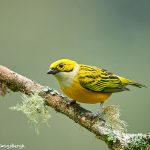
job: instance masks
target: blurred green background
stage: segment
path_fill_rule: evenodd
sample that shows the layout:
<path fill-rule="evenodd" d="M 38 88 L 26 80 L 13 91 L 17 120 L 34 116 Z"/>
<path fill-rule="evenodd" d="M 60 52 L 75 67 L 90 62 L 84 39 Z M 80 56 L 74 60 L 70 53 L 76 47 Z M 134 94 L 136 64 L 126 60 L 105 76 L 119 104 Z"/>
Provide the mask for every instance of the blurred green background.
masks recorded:
<path fill-rule="evenodd" d="M 131 87 L 131 92 L 125 92 L 114 94 L 104 105 L 119 105 L 122 113 L 122 119 L 128 123 L 128 132 L 150 132 L 150 121 L 148 116 L 150 113 L 150 102 L 148 93 L 150 85 L 150 12 L 149 8 L 150 4 L 149 0 L 79 0 L 0 0 L 0 64 L 4 65 L 19 73 L 24 75 L 44 85 L 48 85 L 58 90 L 60 89 L 55 78 L 46 74 L 50 63 L 61 58 L 69 58 L 77 61 L 81 63 L 98 66 L 120 75 L 140 82 L 147 85 L 148 88 L 144 88 L 140 89 Z M 16 105 L 16 103 L 21 102 L 20 94 L 16 93 L 12 93 L 4 97 L 0 97 L 0 144 L 25 144 L 25 150 L 60 150 L 84 150 L 99 149 L 104 150 L 108 149 L 105 143 L 96 139 L 93 134 L 87 131 L 66 117 L 50 109 L 52 117 L 49 122 L 50 128 L 46 126 L 41 127 L 40 131 L 40 135 L 37 135 L 33 127 L 28 124 L 26 116 L 21 113 L 9 110 L 9 107 Z M 94 111 L 98 110 L 99 105 L 82 105 L 85 107 Z"/>

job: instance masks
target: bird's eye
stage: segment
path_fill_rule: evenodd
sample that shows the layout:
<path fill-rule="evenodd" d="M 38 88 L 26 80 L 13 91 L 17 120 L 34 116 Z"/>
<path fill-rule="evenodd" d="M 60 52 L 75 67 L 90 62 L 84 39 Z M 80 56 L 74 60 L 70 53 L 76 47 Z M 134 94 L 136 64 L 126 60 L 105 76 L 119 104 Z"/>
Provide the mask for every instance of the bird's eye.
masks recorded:
<path fill-rule="evenodd" d="M 58 67 L 63 68 L 64 66 L 64 64 L 62 63 L 58 65 L 60 66 Z"/>

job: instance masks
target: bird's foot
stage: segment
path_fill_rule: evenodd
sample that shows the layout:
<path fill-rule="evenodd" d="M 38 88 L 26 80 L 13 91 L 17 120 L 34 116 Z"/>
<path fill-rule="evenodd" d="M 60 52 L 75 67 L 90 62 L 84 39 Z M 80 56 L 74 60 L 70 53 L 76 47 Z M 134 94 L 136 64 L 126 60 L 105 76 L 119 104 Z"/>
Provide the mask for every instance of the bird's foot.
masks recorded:
<path fill-rule="evenodd" d="M 68 107 L 73 105 L 76 104 L 76 101 L 72 99 L 68 101 L 66 105 Z"/>

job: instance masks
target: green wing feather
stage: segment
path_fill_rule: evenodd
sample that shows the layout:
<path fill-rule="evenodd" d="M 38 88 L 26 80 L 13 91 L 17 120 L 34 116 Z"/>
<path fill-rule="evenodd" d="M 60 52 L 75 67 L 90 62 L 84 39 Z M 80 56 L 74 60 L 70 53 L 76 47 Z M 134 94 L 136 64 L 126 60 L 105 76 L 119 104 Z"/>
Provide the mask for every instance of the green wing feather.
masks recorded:
<path fill-rule="evenodd" d="M 78 73 L 80 85 L 85 88 L 89 90 L 95 91 L 98 92 L 98 91 L 105 92 L 109 92 L 113 93 L 114 92 L 118 92 L 126 90 L 130 90 L 124 86 L 128 85 L 127 84 L 123 84 L 118 76 L 114 74 L 109 72 L 106 70 L 91 66 L 81 65 L 80 64 L 80 69 Z"/>

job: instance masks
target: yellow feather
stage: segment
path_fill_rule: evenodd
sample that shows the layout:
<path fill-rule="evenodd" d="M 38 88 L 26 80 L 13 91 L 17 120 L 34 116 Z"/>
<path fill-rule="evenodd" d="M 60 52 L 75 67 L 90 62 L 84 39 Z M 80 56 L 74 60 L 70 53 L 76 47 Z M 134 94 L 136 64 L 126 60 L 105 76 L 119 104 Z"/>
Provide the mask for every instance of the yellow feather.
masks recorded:
<path fill-rule="evenodd" d="M 88 90 L 81 86 L 78 80 L 77 75 L 76 78 L 75 77 L 73 83 L 71 87 L 63 87 L 65 86 L 61 85 L 61 90 L 69 97 L 73 99 L 79 101 L 77 102 L 86 103 L 92 103 L 90 104 L 99 103 L 103 103 L 111 94 L 112 93 L 108 93 L 96 92 Z"/>

